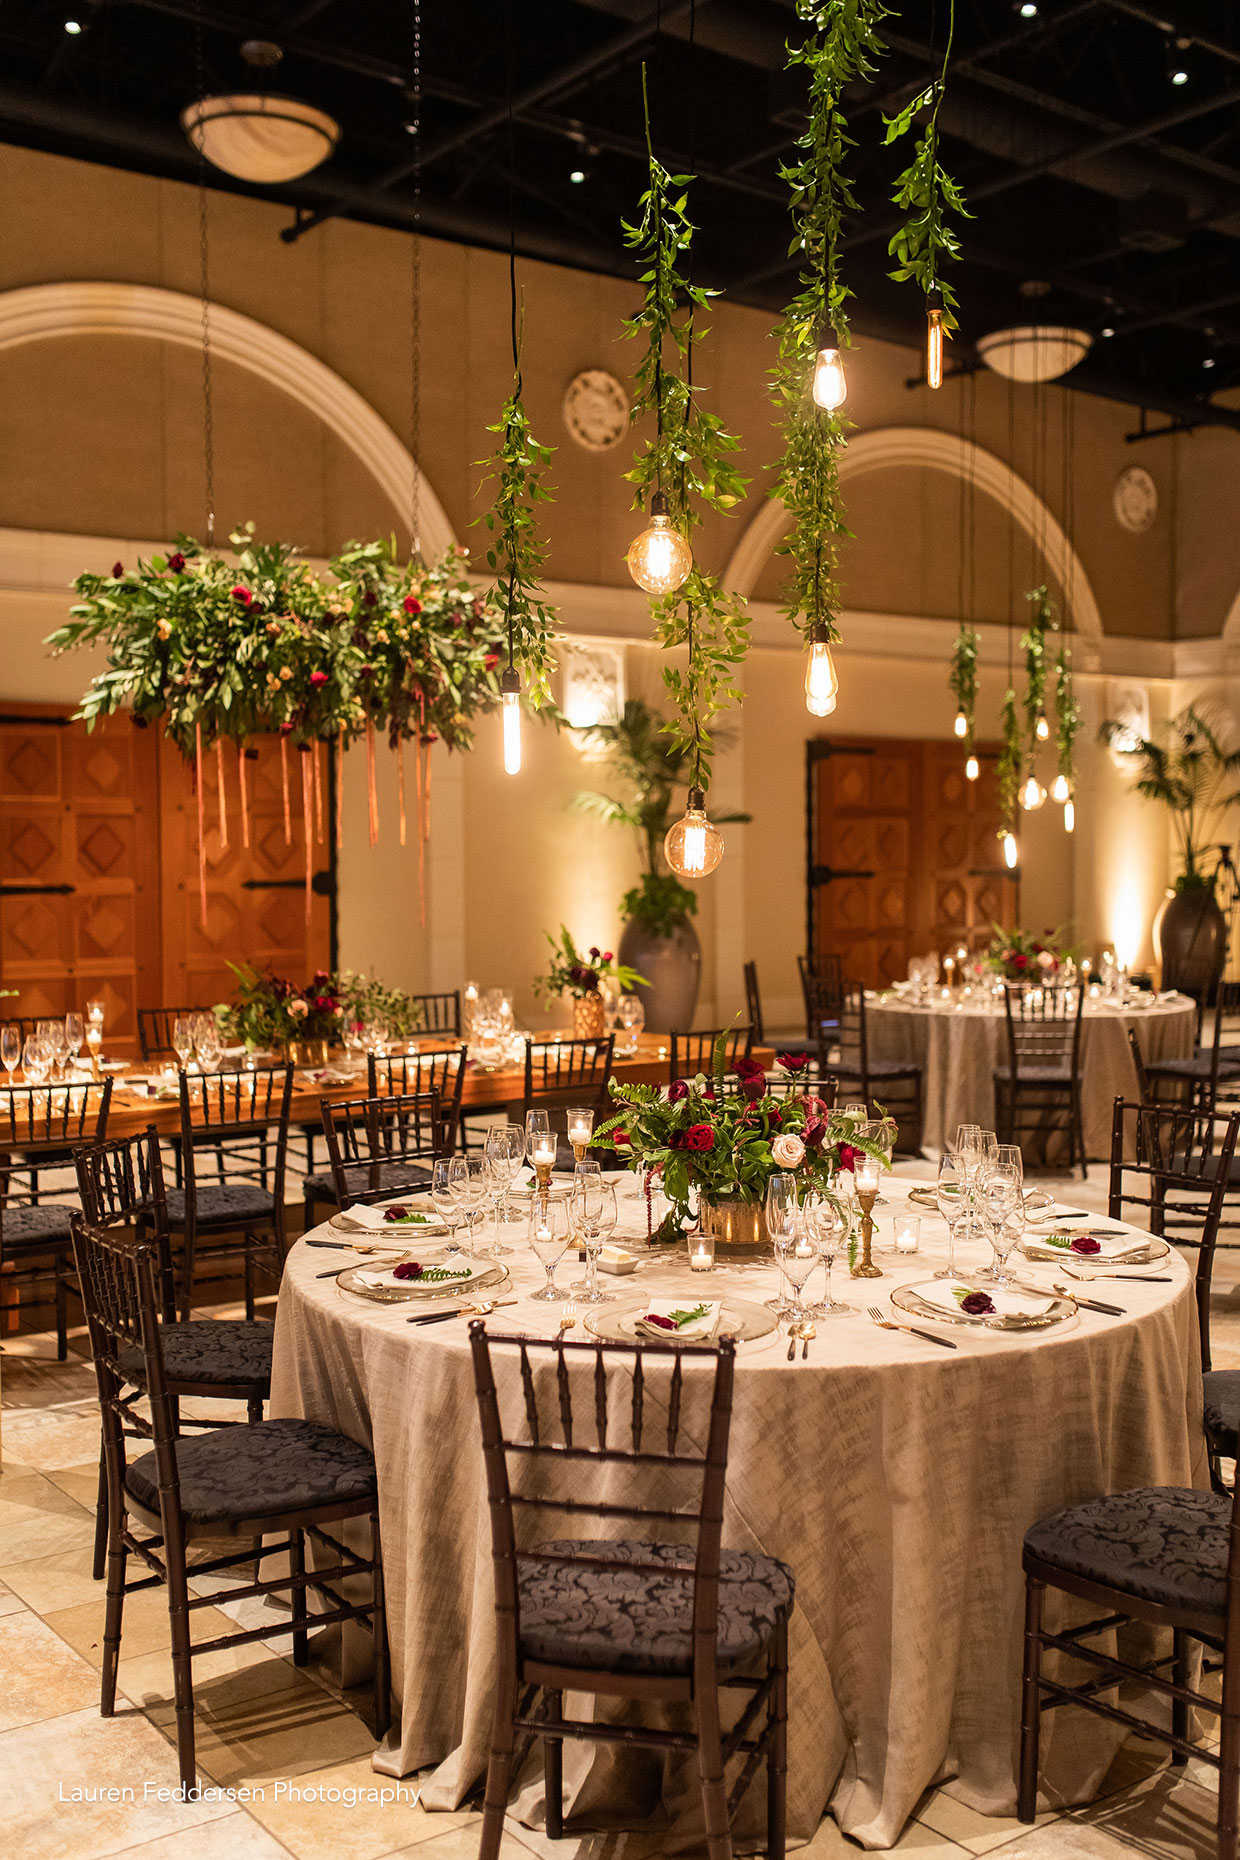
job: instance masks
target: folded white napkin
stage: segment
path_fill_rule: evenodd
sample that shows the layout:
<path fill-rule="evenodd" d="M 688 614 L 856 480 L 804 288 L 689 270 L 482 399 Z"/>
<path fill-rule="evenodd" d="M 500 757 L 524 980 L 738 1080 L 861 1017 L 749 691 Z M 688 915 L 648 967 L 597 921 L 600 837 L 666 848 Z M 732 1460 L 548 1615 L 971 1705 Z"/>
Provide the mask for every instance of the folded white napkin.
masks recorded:
<path fill-rule="evenodd" d="M 1143 1258 L 1147 1255 L 1150 1242 L 1147 1236 L 1118 1233 L 1109 1234 L 1102 1230 L 1083 1228 L 1036 1236 L 1026 1236 L 1022 1248 L 1027 1257 L 1044 1260 L 1063 1259 L 1089 1264 L 1114 1263 Z M 1054 1245 L 1056 1239 L 1068 1240 L 1087 1233 L 1098 1241 L 1098 1252 L 1080 1253 L 1069 1244 Z"/>
<path fill-rule="evenodd" d="M 959 1293 L 976 1290 L 985 1292 L 992 1302 L 997 1316 L 1026 1318 L 1044 1316 L 1055 1301 L 1051 1296 L 1044 1297 L 991 1285 L 974 1286 L 963 1280 L 929 1280 L 911 1288 L 921 1301 L 956 1316 L 961 1316 Z"/>
<path fill-rule="evenodd" d="M 447 1226 L 434 1211 L 419 1207 L 416 1199 L 405 1201 L 397 1199 L 390 1203 L 374 1205 L 358 1204 L 341 1213 L 337 1218 L 339 1227 L 370 1233 L 390 1233 L 403 1243 L 403 1237 L 413 1232 L 420 1234 L 443 1235 L 447 1233 Z M 386 1206 L 404 1206 L 410 1210 L 410 1218 L 398 1221 L 387 1221 L 385 1213 Z"/>
<path fill-rule="evenodd" d="M 721 1308 L 720 1301 L 700 1301 L 687 1294 L 679 1298 L 655 1298 L 648 1301 L 643 1316 L 637 1320 L 635 1328 L 638 1335 L 649 1339 L 666 1341 L 675 1336 L 682 1340 L 705 1341 L 713 1337 L 718 1326 Z M 702 1315 L 689 1322 L 677 1322 L 672 1329 L 665 1324 L 647 1323 L 650 1316 L 674 1320 L 675 1314 L 695 1311 L 702 1307 Z"/>
<path fill-rule="evenodd" d="M 408 1288 L 417 1284 L 416 1280 L 397 1278 L 393 1266 L 360 1267 L 357 1272 L 358 1281 L 373 1288 Z M 474 1276 L 474 1270 L 467 1262 L 459 1261 L 453 1269 L 453 1278 L 435 1281 L 436 1289 L 449 1297 L 461 1287 L 468 1286 Z"/>

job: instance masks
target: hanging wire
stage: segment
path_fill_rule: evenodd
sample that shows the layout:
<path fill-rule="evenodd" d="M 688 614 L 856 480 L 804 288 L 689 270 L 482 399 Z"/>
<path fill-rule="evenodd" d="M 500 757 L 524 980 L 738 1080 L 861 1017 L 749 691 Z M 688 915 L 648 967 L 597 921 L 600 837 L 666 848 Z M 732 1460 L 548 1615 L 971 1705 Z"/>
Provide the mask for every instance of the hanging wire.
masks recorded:
<path fill-rule="evenodd" d="M 977 449 L 976 374 L 971 372 L 966 378 L 968 397 L 968 613 L 971 624 L 976 618 L 976 512 L 977 472 L 976 463 Z"/>
<path fill-rule="evenodd" d="M 207 547 L 214 547 L 215 517 L 213 374 L 210 340 L 210 295 L 207 166 L 203 128 L 200 122 L 197 140 L 200 315 L 201 325 L 204 473 Z M 200 106 L 207 100 L 207 83 L 202 0 L 197 0 L 195 15 L 195 49 L 197 98 Z"/>
<path fill-rule="evenodd" d="M 510 317 L 510 337 L 514 378 L 512 399 L 519 402 L 522 392 L 518 296 L 517 291 L 515 213 L 515 137 L 513 103 L 515 80 L 515 52 L 513 35 L 512 0 L 505 0 L 505 64 L 508 185 L 508 221 Z M 507 540 L 509 567 L 507 609 L 507 644 L 509 673 L 515 670 L 515 632 L 514 609 L 516 569 L 515 537 L 510 531 Z"/>
<path fill-rule="evenodd" d="M 421 557 L 420 515 L 422 476 L 420 438 L 421 328 L 421 239 L 422 173 L 421 162 L 423 91 L 422 68 L 422 0 L 412 0 L 410 22 L 409 130 L 413 144 L 413 220 L 410 244 L 410 376 L 409 443 L 412 465 L 410 488 L 409 526 L 411 558 Z"/>
<path fill-rule="evenodd" d="M 1009 514 L 1008 527 L 1008 674 L 1009 687 L 1014 685 L 1015 558 L 1016 546 L 1016 528 L 1014 519 Z M 1010 473 L 1014 471 L 1015 443 L 1015 381 L 1009 376 L 1008 388 L 1007 444 L 1008 448 L 1008 468 Z"/>
<path fill-rule="evenodd" d="M 967 524 L 967 471 L 958 476 L 958 562 L 957 585 L 957 623 L 961 626 L 965 619 L 965 592 Z M 965 437 L 966 421 L 967 383 L 973 378 L 962 372 L 959 376 L 959 397 L 958 419 L 961 438 Z"/>
<path fill-rule="evenodd" d="M 687 607 L 687 640 L 690 687 L 694 690 L 694 788 L 701 788 L 701 727 L 693 678 L 695 657 L 694 606 L 690 596 Z M 689 114 L 689 173 L 696 175 L 697 143 L 697 126 L 696 89 L 692 77 L 692 63 L 695 52 L 696 18 L 696 0 L 691 0 L 689 12 L 688 40 L 690 59 Z M 694 386 L 693 376 L 694 354 L 694 297 L 695 249 L 690 243 L 688 262 L 688 278 L 690 293 L 688 312 L 688 343 L 687 347 L 685 420 L 687 425 L 692 413 Z M 682 509 L 688 504 L 685 483 L 687 457 L 682 463 Z"/>

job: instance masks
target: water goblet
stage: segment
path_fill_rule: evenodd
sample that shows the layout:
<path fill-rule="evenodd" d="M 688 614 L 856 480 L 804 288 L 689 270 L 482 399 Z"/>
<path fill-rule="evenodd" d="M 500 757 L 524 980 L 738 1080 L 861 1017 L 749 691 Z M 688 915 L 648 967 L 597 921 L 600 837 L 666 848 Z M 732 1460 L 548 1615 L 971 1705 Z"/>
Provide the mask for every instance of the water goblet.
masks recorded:
<path fill-rule="evenodd" d="M 572 1232 L 570 1196 L 558 1191 L 545 1204 L 536 1193 L 529 1196 L 528 1239 L 531 1248 L 543 1266 L 546 1276 L 546 1284 L 530 1296 L 533 1302 L 560 1302 L 563 1296 L 555 1282 L 555 1269 L 568 1248 Z"/>
<path fill-rule="evenodd" d="M 222 1039 L 218 1023 L 211 1013 L 203 1013 L 196 1017 L 195 1034 L 195 1046 L 200 1067 L 204 1072 L 218 1070 L 222 1054 Z"/>
<path fill-rule="evenodd" d="M 476 1216 L 481 1213 L 489 1183 L 484 1160 L 476 1156 L 461 1156 L 449 1159 L 449 1184 L 451 1193 L 461 1211 L 466 1229 L 466 1251 L 473 1253 L 473 1229 Z"/>
<path fill-rule="evenodd" d="M 765 1202 L 765 1220 L 779 1272 L 779 1285 L 775 1297 L 766 1301 L 767 1307 L 775 1312 L 778 1317 L 786 1316 L 791 1307 L 786 1291 L 778 1240 L 791 1225 L 797 1209 L 797 1179 L 791 1172 L 774 1172 L 768 1180 Z"/>
<path fill-rule="evenodd" d="M 174 1019 L 171 1038 L 173 1049 L 177 1056 L 180 1070 L 187 1071 L 190 1059 L 194 1051 L 194 1017 L 178 1015 Z"/>
<path fill-rule="evenodd" d="M 48 1070 L 52 1080 L 56 1077 L 61 1048 L 64 1038 L 63 1022 L 55 1018 L 39 1018 L 36 1023 L 36 1035 L 46 1046 L 48 1057 Z"/>
<path fill-rule="evenodd" d="M 22 1052 L 22 1068 L 26 1082 L 33 1085 L 41 1085 L 47 1077 L 51 1062 L 51 1054 L 46 1041 L 36 1034 L 26 1036 Z"/>
<path fill-rule="evenodd" d="M 790 1324 L 795 1326 L 807 1322 L 808 1314 L 802 1298 L 803 1288 L 810 1274 L 818 1264 L 819 1252 L 817 1241 L 809 1231 L 804 1214 L 797 1209 L 775 1239 L 775 1248 L 786 1279 L 792 1290 L 789 1313 Z"/>
<path fill-rule="evenodd" d="M 485 1142 L 485 1156 L 492 1184 L 493 1214 L 497 1236 L 491 1252 L 497 1257 L 510 1251 L 499 1239 L 500 1224 L 506 1219 L 508 1199 L 512 1184 L 521 1166 L 525 1150 L 525 1133 L 520 1125 L 506 1124 L 490 1127 Z"/>
<path fill-rule="evenodd" d="M 1025 1218 L 1023 1207 L 1019 1202 L 1013 1211 L 1000 1220 L 992 1222 L 990 1235 L 995 1261 L 994 1269 L 988 1276 L 993 1282 L 1002 1286 L 1010 1286 L 1014 1282 L 1006 1267 L 1008 1257 L 1023 1235 Z"/>
<path fill-rule="evenodd" d="M 588 1176 L 575 1177 L 570 1199 L 571 1227 L 586 1252 L 586 1274 L 584 1280 L 574 1283 L 570 1290 L 584 1303 L 595 1304 L 613 1301 L 614 1295 L 603 1290 L 598 1284 L 597 1265 L 599 1251 L 617 1223 L 617 1211 L 614 1187 Z"/>
<path fill-rule="evenodd" d="M 0 1033 L 0 1059 L 7 1071 L 9 1086 L 13 1084 L 13 1076 L 21 1061 L 22 1049 L 22 1039 L 20 1027 L 17 1023 L 6 1023 Z"/>
<path fill-rule="evenodd" d="M 618 1008 L 618 1018 L 625 1031 L 626 1037 L 623 1050 L 628 1056 L 637 1052 L 637 1035 L 645 1027 L 645 1006 L 638 995 L 630 993 L 621 995 Z"/>
<path fill-rule="evenodd" d="M 966 1178 L 963 1165 L 947 1151 L 939 1159 L 936 1189 L 936 1195 L 939 1211 L 946 1223 L 948 1232 L 948 1255 L 946 1267 L 938 1270 L 933 1276 L 938 1279 L 953 1279 L 956 1275 L 954 1255 L 957 1229 L 963 1218 L 966 1190 Z"/>
<path fill-rule="evenodd" d="M 811 1316 L 826 1318 L 847 1313 L 850 1307 L 833 1297 L 831 1283 L 832 1269 L 840 1248 L 850 1231 L 851 1223 L 848 1211 L 841 1199 L 828 1191 L 816 1191 L 806 1201 L 806 1218 L 824 1267 L 826 1284 L 823 1299 L 811 1308 Z"/>
<path fill-rule="evenodd" d="M 446 1258 L 463 1251 L 456 1238 L 460 1223 L 462 1211 L 458 1198 L 453 1194 L 450 1175 L 453 1158 L 440 1157 L 434 1160 L 432 1166 L 431 1199 L 437 1213 L 448 1230 L 450 1243 Z"/>

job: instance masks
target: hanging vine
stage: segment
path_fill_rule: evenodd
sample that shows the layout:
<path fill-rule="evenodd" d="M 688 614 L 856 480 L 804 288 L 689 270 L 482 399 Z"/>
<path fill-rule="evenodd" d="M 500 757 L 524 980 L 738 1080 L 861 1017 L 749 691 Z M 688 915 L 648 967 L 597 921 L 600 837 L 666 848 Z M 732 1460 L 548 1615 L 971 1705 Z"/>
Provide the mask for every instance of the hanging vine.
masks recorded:
<path fill-rule="evenodd" d="M 693 352 L 705 333 L 694 327 L 694 316 L 715 294 L 693 282 L 690 257 L 695 229 L 687 210 L 691 175 L 672 175 L 653 153 L 644 67 L 642 68 L 649 178 L 634 222 L 621 222 L 624 241 L 637 259 L 644 297 L 636 314 L 624 322 L 624 334 L 643 343 L 630 415 L 632 424 L 653 418 L 655 430 L 642 446 L 627 479 L 636 486 L 635 507 L 646 508 L 661 493 L 673 526 L 687 537 L 701 523 L 701 507 L 726 514 L 743 498 L 748 482 L 733 463 L 740 441 L 702 404 L 693 380 Z M 721 713 L 742 699 L 735 672 L 747 653 L 750 620 L 743 598 L 723 589 L 717 578 L 696 564 L 681 587 L 652 603 L 656 641 L 666 654 L 687 648 L 687 664 L 665 663 L 662 677 L 676 710 L 667 727 L 676 745 L 692 756 L 694 787 L 708 788 L 714 746 L 713 725 Z"/>
<path fill-rule="evenodd" d="M 849 346 L 847 304 L 851 294 L 841 278 L 840 253 L 844 218 L 859 207 L 845 163 L 853 144 L 844 105 L 849 88 L 872 78 L 883 47 L 878 29 L 889 10 L 878 0 L 854 0 L 847 6 L 797 0 L 797 17 L 809 28 L 803 41 L 789 46 L 788 69 L 808 76 L 808 121 L 780 175 L 788 188 L 793 230 L 789 252 L 800 255 L 799 287 L 777 328 L 778 358 L 772 373 L 772 391 L 784 429 L 784 451 L 774 492 L 788 509 L 792 527 L 778 549 L 790 562 L 783 609 L 796 630 L 832 641 L 839 639 L 839 552 L 848 535 L 839 484 L 839 458 L 850 427 L 845 415 L 816 406 L 810 390 L 814 357 L 825 335 L 833 333 L 841 352 Z"/>
<path fill-rule="evenodd" d="M 896 262 L 890 276 L 898 282 L 916 282 L 930 302 L 939 301 L 944 329 L 956 329 L 957 295 L 943 273 L 946 264 L 960 258 L 960 242 L 947 215 L 969 216 L 963 191 L 943 165 L 940 154 L 939 118 L 946 87 L 955 29 L 955 3 L 950 0 L 944 57 L 938 75 L 885 123 L 885 143 L 889 146 L 911 132 L 915 124 L 924 117 L 924 125 L 915 145 L 912 158 L 895 182 L 892 199 L 906 217 L 889 240 L 888 252 Z"/>
<path fill-rule="evenodd" d="M 1000 810 L 999 838 L 1014 834 L 1022 764 L 1022 747 L 1015 688 L 1010 685 L 1005 695 L 1001 718 L 1002 744 L 997 766 L 998 795 Z"/>
<path fill-rule="evenodd" d="M 971 753 L 973 748 L 978 682 L 978 663 L 979 637 L 975 628 L 962 620 L 953 648 L 949 684 L 966 722 L 964 741 L 967 751 Z"/>
<path fill-rule="evenodd" d="M 1070 653 L 1066 641 L 1062 639 L 1055 664 L 1054 732 L 1056 751 L 1057 772 L 1068 783 L 1069 799 L 1075 792 L 1075 767 L 1074 744 L 1081 727 L 1080 706 L 1075 694 Z"/>
<path fill-rule="evenodd" d="M 537 521 L 538 507 L 552 498 L 543 481 L 553 450 L 535 439 L 523 399 L 519 362 L 514 359 L 514 385 L 497 422 L 486 429 L 500 440 L 490 460 L 480 462 L 485 484 L 494 484 L 492 507 L 479 519 L 493 536 L 484 557 L 496 581 L 488 599 L 501 616 L 508 636 L 510 662 L 519 666 L 525 676 L 528 701 L 536 711 L 551 705 L 550 680 L 557 663 L 554 647 L 556 616 L 541 592 L 547 549 Z M 514 342 L 514 358 L 520 353 Z"/>
<path fill-rule="evenodd" d="M 1039 719 L 1045 717 L 1045 700 L 1048 669 L 1047 636 L 1056 631 L 1058 624 L 1056 609 L 1046 586 L 1042 584 L 1025 592 L 1031 607 L 1029 623 L 1020 640 L 1025 665 L 1026 681 L 1023 703 L 1029 757 L 1036 755 L 1038 739 L 1037 728 Z"/>

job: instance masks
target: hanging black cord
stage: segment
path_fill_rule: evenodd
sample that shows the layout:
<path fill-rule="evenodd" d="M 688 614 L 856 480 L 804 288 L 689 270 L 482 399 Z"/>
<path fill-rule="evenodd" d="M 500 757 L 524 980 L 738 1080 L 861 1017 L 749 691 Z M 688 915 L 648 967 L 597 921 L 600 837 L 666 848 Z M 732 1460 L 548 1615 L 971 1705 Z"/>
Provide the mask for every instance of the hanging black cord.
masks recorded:
<path fill-rule="evenodd" d="M 410 26 L 410 128 L 416 165 L 413 171 L 413 223 L 410 244 L 410 376 L 409 446 L 412 461 L 409 520 L 411 558 L 421 556 L 420 519 L 421 484 L 420 441 L 421 301 L 422 112 L 423 108 L 422 61 L 422 23 L 421 0 L 412 0 Z"/>
<path fill-rule="evenodd" d="M 694 676 L 696 642 L 694 630 L 695 609 L 691 594 L 687 602 L 687 638 L 690 687 L 693 693 L 694 789 L 701 790 L 701 730 Z M 695 248 L 690 244 L 688 266 L 689 296 L 685 418 L 686 430 L 692 415 L 694 386 L 693 380 L 695 300 L 693 294 L 695 267 Z M 691 64 L 690 79 L 689 172 L 696 175 L 697 141 L 696 86 L 693 81 L 692 62 L 695 54 L 696 0 L 690 0 L 688 39 Z M 687 519 L 687 456 L 681 467 L 681 505 Z M 687 455 L 687 443 L 683 449 Z"/>
<path fill-rule="evenodd" d="M 505 0 L 506 101 L 507 117 L 510 334 L 514 378 L 512 401 L 520 402 L 523 387 L 520 362 L 520 339 L 517 285 L 514 182 L 515 164 L 515 139 L 513 105 L 514 91 L 514 49 L 512 23 L 512 0 Z M 514 610 L 516 575 L 516 538 L 511 520 L 505 538 L 509 566 L 507 609 L 508 674 L 515 673 L 515 631 Z M 507 438 L 512 438 L 512 423 L 510 419 Z"/>
<path fill-rule="evenodd" d="M 213 379 L 210 339 L 209 248 L 207 171 L 204 125 L 199 120 L 197 140 L 199 251 L 199 284 L 201 325 L 204 471 L 207 547 L 214 547 L 215 515 Z M 197 0 L 195 15 L 195 46 L 197 98 L 200 108 L 205 104 L 207 93 L 206 66 L 202 0 Z"/>

